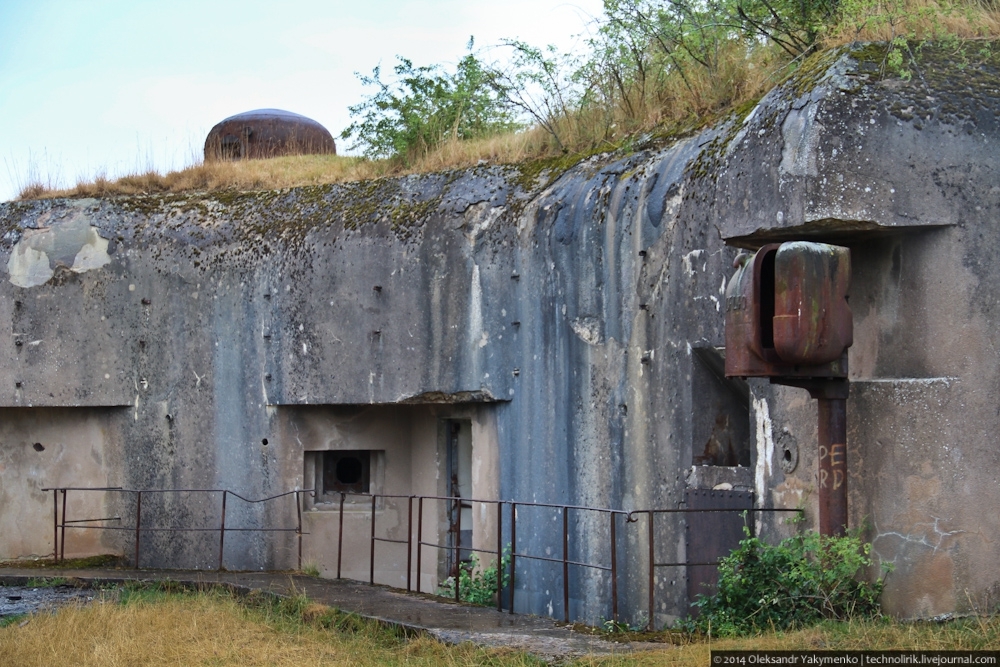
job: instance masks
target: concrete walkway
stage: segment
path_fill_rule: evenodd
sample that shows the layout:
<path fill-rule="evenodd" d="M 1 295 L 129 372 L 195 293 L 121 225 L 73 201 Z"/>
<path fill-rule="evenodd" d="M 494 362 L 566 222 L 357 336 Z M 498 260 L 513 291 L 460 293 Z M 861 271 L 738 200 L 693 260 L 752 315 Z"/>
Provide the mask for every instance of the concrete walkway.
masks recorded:
<path fill-rule="evenodd" d="M 556 663 L 582 656 L 624 654 L 639 650 L 668 649 L 669 645 L 615 643 L 575 632 L 548 619 L 499 612 L 494 609 L 450 602 L 443 599 L 347 580 L 336 580 L 282 573 L 262 573 L 105 569 L 30 569 L 0 568 L 0 584 L 24 586 L 31 579 L 59 577 L 80 580 L 95 584 L 169 580 L 196 585 L 219 584 L 241 591 L 261 590 L 281 595 L 304 594 L 312 600 L 348 612 L 415 631 L 425 632 L 448 644 L 471 642 L 485 646 L 511 648 L 527 652 L 547 662 Z"/>

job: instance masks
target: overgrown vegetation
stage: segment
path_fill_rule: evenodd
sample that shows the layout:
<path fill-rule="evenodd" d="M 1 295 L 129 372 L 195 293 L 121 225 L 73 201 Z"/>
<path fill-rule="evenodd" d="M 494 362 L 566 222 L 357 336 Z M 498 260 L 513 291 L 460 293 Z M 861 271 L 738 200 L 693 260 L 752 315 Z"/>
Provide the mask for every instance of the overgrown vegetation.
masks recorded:
<path fill-rule="evenodd" d="M 377 68 L 360 79 L 375 91 L 350 109 L 356 120 L 341 133 L 367 158 L 310 157 L 202 164 L 164 176 L 154 173 L 136 174 L 113 182 L 100 178 L 67 191 L 53 191 L 35 177 L 22 189 L 21 198 L 64 195 L 89 196 L 167 191 L 270 188 L 326 183 L 467 166 L 485 162 L 508 163 L 585 154 L 632 145 L 638 138 L 671 133 L 670 128 L 688 127 L 755 100 L 817 50 L 859 40 L 883 41 L 882 75 L 912 77 L 924 40 L 947 41 L 1000 36 L 1000 0 L 604 0 L 604 14 L 595 21 L 585 53 L 572 55 L 510 39 L 501 45 L 507 57 L 488 59 L 469 44 L 469 51 L 451 71 L 441 65 L 419 65 L 400 55 L 390 77 Z"/>
<path fill-rule="evenodd" d="M 843 621 L 878 618 L 880 614 L 878 599 L 884 586 L 882 577 L 870 583 L 863 578 L 873 564 L 870 554 L 871 545 L 862 542 L 856 534 L 839 537 L 825 536 L 809 531 L 786 539 L 774 547 L 748 535 L 733 552 L 721 561 L 717 593 L 711 596 L 699 595 L 694 605 L 699 608 L 699 615 L 681 624 L 688 631 L 723 637 L 756 634 L 764 630 L 784 630 L 809 626 L 824 620 Z"/>
<path fill-rule="evenodd" d="M 495 606 L 497 602 L 497 596 L 501 589 L 509 585 L 510 550 L 509 544 L 503 551 L 500 561 L 501 575 L 500 589 L 498 589 L 497 568 L 496 560 L 492 561 L 488 567 L 480 568 L 477 554 L 472 554 L 470 563 L 462 565 L 459 569 L 459 600 L 469 603 L 484 606 Z M 450 577 L 442 583 L 437 592 L 441 596 L 455 599 L 455 577 Z"/>
<path fill-rule="evenodd" d="M 519 129 L 513 111 L 501 102 L 498 89 L 490 85 L 489 70 L 472 51 L 474 43 L 470 38 L 468 46 L 470 52 L 460 60 L 454 73 L 446 73 L 440 65 L 416 66 L 408 59 L 398 56 L 392 82 L 382 81 L 380 67 L 376 65 L 371 76 L 360 76 L 362 84 L 376 88 L 376 92 L 360 103 L 349 108 L 352 116 L 358 118 L 341 133 L 343 139 L 355 139 L 355 145 L 368 159 L 395 158 L 407 165 L 425 156 L 434 148 L 447 141 L 463 141 L 501 134 Z"/>

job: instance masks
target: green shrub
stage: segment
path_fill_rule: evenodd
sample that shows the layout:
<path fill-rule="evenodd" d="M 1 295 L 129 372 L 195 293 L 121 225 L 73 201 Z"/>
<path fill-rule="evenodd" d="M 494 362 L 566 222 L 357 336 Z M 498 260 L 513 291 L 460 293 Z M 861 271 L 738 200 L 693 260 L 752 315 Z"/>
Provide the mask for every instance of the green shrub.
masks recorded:
<path fill-rule="evenodd" d="M 812 624 L 823 619 L 846 620 L 850 618 L 871 618 L 880 615 L 878 600 L 884 585 L 883 577 L 871 583 L 860 578 L 872 564 L 870 544 L 863 544 L 856 534 L 840 537 L 823 536 L 811 531 L 784 540 L 774 547 L 748 535 L 734 552 L 720 562 L 718 592 L 713 596 L 699 595 L 694 604 L 701 611 L 696 618 L 688 618 L 681 624 L 685 630 L 721 636 L 735 636 L 755 633 L 767 629 L 783 630 Z"/>
<path fill-rule="evenodd" d="M 483 606 L 491 606 L 496 604 L 497 596 L 499 592 L 497 586 L 497 566 L 495 560 L 488 566 L 478 571 L 478 557 L 475 553 L 471 555 L 471 563 L 462 565 L 459 569 L 459 594 L 462 601 Z M 502 580 L 501 585 L 505 588 L 509 583 L 509 572 L 510 552 L 509 545 L 503 551 L 500 563 Z M 450 577 L 442 583 L 437 592 L 440 596 L 455 598 L 455 584 L 454 577 Z"/>
<path fill-rule="evenodd" d="M 502 101 L 483 64 L 472 51 L 473 42 L 470 38 L 468 54 L 459 60 L 454 72 L 445 71 L 440 65 L 415 66 L 411 60 L 399 56 L 393 69 L 394 79 L 382 81 L 380 65 L 374 68 L 371 76 L 358 75 L 362 85 L 375 88 L 375 92 L 360 103 L 349 107 L 350 115 L 357 119 L 341 132 L 341 138 L 354 140 L 353 149 L 359 149 L 367 158 L 392 158 L 411 163 L 448 140 L 469 140 L 508 132 L 521 128 Z"/>

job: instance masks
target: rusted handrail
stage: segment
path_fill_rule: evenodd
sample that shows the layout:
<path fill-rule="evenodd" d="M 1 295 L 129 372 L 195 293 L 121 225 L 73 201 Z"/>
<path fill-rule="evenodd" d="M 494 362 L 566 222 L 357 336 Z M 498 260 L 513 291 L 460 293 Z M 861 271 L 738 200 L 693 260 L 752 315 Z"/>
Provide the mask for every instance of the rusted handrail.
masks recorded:
<path fill-rule="evenodd" d="M 467 503 L 471 506 L 475 504 L 497 505 L 497 546 L 496 550 L 477 548 L 470 544 L 466 549 L 472 552 L 496 555 L 496 573 L 497 607 L 498 611 L 502 611 L 502 580 L 503 576 L 502 559 L 502 508 L 506 501 L 487 499 L 468 498 L 457 496 L 426 496 L 416 496 L 418 504 L 417 565 L 417 592 L 420 592 L 420 581 L 422 557 L 422 547 L 426 546 L 441 549 L 453 549 L 456 566 L 455 587 L 455 600 L 459 602 L 461 594 L 461 528 L 461 503 Z M 451 546 L 434 542 L 425 542 L 422 535 L 423 505 L 423 500 L 438 500 L 458 504 L 457 520 L 455 532 L 455 544 Z"/>
<path fill-rule="evenodd" d="M 563 620 L 569 622 L 569 566 L 581 567 L 610 573 L 612 619 L 618 620 L 617 520 L 624 517 L 626 524 L 638 522 L 640 515 L 674 514 L 766 512 L 802 512 L 798 509 L 746 508 L 692 509 L 678 508 L 629 511 L 573 505 L 430 495 L 404 495 L 357 493 L 341 493 L 339 509 L 338 552 L 337 577 L 342 579 L 344 500 L 347 495 L 369 499 L 372 507 L 369 528 L 369 583 L 374 583 L 375 542 L 407 544 L 407 591 L 412 590 L 413 563 L 411 555 L 416 544 L 416 591 L 421 593 L 422 553 L 424 547 L 455 551 L 457 563 L 462 549 L 495 556 L 497 560 L 497 610 L 503 610 L 502 591 L 504 569 L 502 565 L 503 547 L 503 510 L 505 505 L 510 506 L 510 560 L 508 565 L 510 597 L 508 611 L 514 613 L 516 562 L 517 558 L 562 564 Z M 460 512 L 456 526 L 458 532 L 452 544 L 424 540 L 423 532 L 424 500 L 459 503 L 496 505 L 497 509 L 497 549 L 485 549 L 462 546 L 460 536 L 462 526 Z M 519 508 L 534 507 L 558 510 L 562 517 L 562 556 L 558 557 L 517 551 L 517 509 Z M 608 515 L 609 564 L 570 559 L 569 530 L 569 511 L 591 511 Z M 378 537 L 376 527 L 376 511 L 378 499 L 406 499 L 408 504 L 407 521 L 407 540 Z M 655 568 L 659 567 L 719 565 L 717 561 L 709 562 L 656 562 L 653 523 L 649 520 L 649 626 L 652 627 L 655 609 Z M 417 502 L 417 522 L 415 539 L 412 515 L 414 498 Z M 460 575 L 455 580 L 455 597 L 460 600 Z"/>
<path fill-rule="evenodd" d="M 371 517 L 369 527 L 369 583 L 374 584 L 375 542 L 383 542 L 407 545 L 407 592 L 412 590 L 413 563 L 412 559 L 414 543 L 413 528 L 413 500 L 417 500 L 416 559 L 416 591 L 421 593 L 422 547 L 455 550 L 457 564 L 462 549 L 479 553 L 494 555 L 497 559 L 497 609 L 502 610 L 500 591 L 502 587 L 503 570 L 501 566 L 502 556 L 502 506 L 509 503 L 505 501 L 448 496 L 383 494 L 374 494 L 358 492 L 340 492 L 338 512 L 337 579 L 342 577 L 344 504 L 347 496 L 370 498 L 371 504 Z M 435 542 L 424 542 L 423 537 L 423 506 L 425 500 L 435 500 L 476 504 L 488 504 L 497 506 L 497 542 L 498 546 L 496 550 L 477 548 L 470 545 L 464 547 L 461 543 L 461 512 L 458 514 L 457 533 L 454 546 Z M 376 515 L 378 499 L 407 499 L 407 536 L 406 540 L 378 537 L 376 533 Z M 460 599 L 461 581 L 460 572 L 455 581 L 455 592 L 456 600 Z"/>
<path fill-rule="evenodd" d="M 302 554 L 302 538 L 301 493 L 313 493 L 314 489 L 297 489 L 258 499 L 252 499 L 228 489 L 205 488 L 167 489 L 135 489 L 120 487 L 49 487 L 41 490 L 53 492 L 54 501 L 53 520 L 54 531 L 53 548 L 53 558 L 58 561 L 65 559 L 66 528 L 97 530 L 113 530 L 134 532 L 134 568 L 139 569 L 141 533 L 174 532 L 220 532 L 218 570 L 224 569 L 225 532 L 296 532 L 298 544 L 298 566 L 301 570 Z M 142 494 L 163 494 L 167 493 L 222 493 L 221 520 L 218 528 L 195 527 L 142 527 Z M 83 524 L 115 520 L 121 521 L 121 516 L 90 519 L 67 519 L 67 496 L 69 491 L 86 492 L 114 492 L 136 495 L 136 514 L 134 526 L 96 526 Z M 227 499 L 229 495 L 251 504 L 268 502 L 291 495 L 295 495 L 297 523 L 295 528 L 269 528 L 227 527 L 226 522 Z M 62 493 L 62 521 L 60 522 L 59 497 Z"/>
<path fill-rule="evenodd" d="M 509 584 L 509 613 L 514 614 L 516 561 L 522 559 L 560 564 L 562 568 L 563 621 L 570 621 L 570 566 L 610 573 L 612 619 L 619 620 L 617 545 L 619 518 L 625 518 L 625 526 L 637 522 L 644 514 L 647 522 L 649 628 L 653 629 L 655 610 L 655 568 L 676 567 L 718 566 L 718 562 L 657 562 L 654 518 L 661 514 L 742 513 L 803 512 L 797 509 L 735 507 L 702 509 L 672 508 L 635 510 L 631 511 L 575 505 L 429 495 L 380 494 L 340 492 L 337 555 L 337 579 L 342 578 L 344 504 L 348 495 L 370 500 L 369 555 L 369 583 L 373 584 L 377 542 L 406 545 L 406 590 L 412 590 L 414 544 L 416 548 L 416 591 L 421 592 L 422 554 L 424 547 L 454 551 L 459 570 L 462 550 L 496 556 L 497 609 L 503 611 L 503 578 L 506 570 Z M 134 489 L 118 487 L 50 487 L 42 490 L 53 492 L 53 554 L 57 561 L 65 558 L 66 529 L 113 530 L 135 532 L 135 568 L 139 567 L 141 534 L 146 533 L 169 532 L 219 532 L 219 570 L 224 568 L 225 533 L 230 532 L 295 532 L 298 539 L 298 563 L 301 570 L 303 533 L 301 493 L 314 493 L 313 489 L 298 489 L 259 499 L 251 499 L 228 489 Z M 461 544 L 462 519 L 460 510 L 451 531 L 458 531 L 451 544 L 425 540 L 423 534 L 424 500 L 470 505 L 483 504 L 496 506 L 496 549 L 483 549 Z M 218 527 L 178 527 L 142 526 L 142 495 L 167 493 L 222 493 L 221 516 Z M 535 507 L 557 510 L 562 520 L 562 557 L 537 553 L 519 552 L 517 548 L 517 509 Z M 122 520 L 120 516 L 69 520 L 66 512 L 68 491 L 81 492 L 111 492 L 136 495 L 136 517 L 134 526 L 89 525 Z M 595 563 L 570 558 L 569 512 L 595 512 L 608 515 L 607 533 L 610 563 Z M 227 503 L 230 495 L 246 503 L 263 503 L 294 495 L 296 506 L 296 527 L 231 527 L 227 525 Z M 376 526 L 379 500 L 403 500 L 407 502 L 406 539 L 379 536 Z M 503 567 L 503 530 L 505 505 L 510 507 L 510 554 L 507 568 Z M 461 599 L 461 571 L 455 579 L 455 598 Z M 414 531 L 413 521 L 414 499 L 417 503 L 417 524 Z"/>
<path fill-rule="evenodd" d="M 654 520 L 656 514 L 681 514 L 726 512 L 731 513 L 769 513 L 790 512 L 802 514 L 803 509 L 763 508 L 683 508 L 635 510 L 628 513 L 627 521 L 630 523 L 637 522 L 640 515 L 647 514 L 648 570 L 648 614 L 647 629 L 651 631 L 655 629 L 654 624 L 655 602 L 654 598 L 655 586 L 655 567 L 675 567 L 718 566 L 720 561 L 714 561 L 701 563 L 695 562 L 669 562 L 659 563 L 655 562 L 655 539 Z"/>
<path fill-rule="evenodd" d="M 628 517 L 628 513 L 622 510 L 571 505 L 564 505 L 549 503 L 523 502 L 511 502 L 511 552 L 510 575 L 511 588 L 509 613 L 514 614 L 515 576 L 516 558 L 562 563 L 563 595 L 563 621 L 569 623 L 569 565 L 610 572 L 611 578 L 612 620 L 618 621 L 617 564 L 616 514 Z M 517 552 L 516 542 L 517 506 L 547 508 L 559 510 L 563 518 L 562 545 L 562 559 Z M 569 510 L 598 512 L 609 516 L 610 565 L 605 565 L 569 560 Z"/>

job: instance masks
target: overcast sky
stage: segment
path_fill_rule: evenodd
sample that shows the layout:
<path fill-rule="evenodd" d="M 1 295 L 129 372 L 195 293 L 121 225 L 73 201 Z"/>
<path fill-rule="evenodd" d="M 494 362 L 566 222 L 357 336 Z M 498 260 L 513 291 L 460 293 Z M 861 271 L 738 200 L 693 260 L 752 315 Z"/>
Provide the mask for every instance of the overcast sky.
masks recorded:
<path fill-rule="evenodd" d="M 601 0 L 338 0 L 322 1 L 104 0 L 0 0 L 0 201 L 10 200 L 31 177 L 61 187 L 102 174 L 111 177 L 152 168 L 165 172 L 200 160 L 207 130 L 225 117 L 257 108 L 280 108 L 314 118 L 337 136 L 350 121 L 347 106 L 360 102 L 365 91 L 353 73 L 369 73 L 379 62 L 387 72 L 400 54 L 419 64 L 456 63 L 473 35 L 479 48 L 497 44 L 501 38 L 519 38 L 539 46 L 552 43 L 564 50 L 576 48 L 601 10 Z"/>

